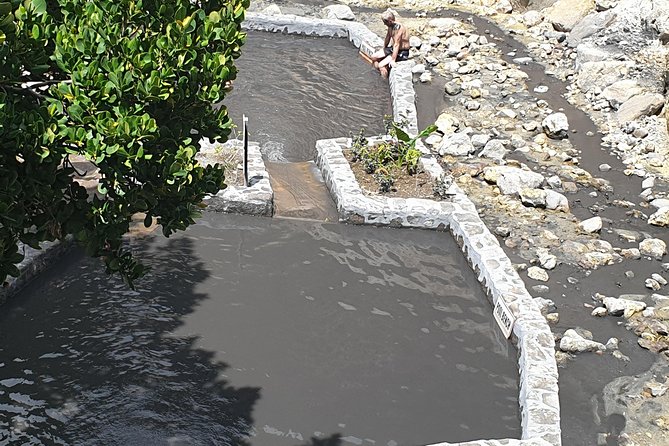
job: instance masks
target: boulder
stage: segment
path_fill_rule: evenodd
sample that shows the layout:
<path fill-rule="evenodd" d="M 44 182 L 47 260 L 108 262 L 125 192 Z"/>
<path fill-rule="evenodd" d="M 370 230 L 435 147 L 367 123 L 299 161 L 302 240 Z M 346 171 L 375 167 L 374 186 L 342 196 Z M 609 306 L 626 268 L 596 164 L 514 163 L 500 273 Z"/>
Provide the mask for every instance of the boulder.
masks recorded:
<path fill-rule="evenodd" d="M 412 48 L 420 48 L 422 45 L 422 41 L 419 37 L 412 35 L 409 39 L 409 43 Z"/>
<path fill-rule="evenodd" d="M 569 46 L 576 47 L 584 39 L 603 30 L 615 21 L 616 15 L 613 11 L 609 11 L 607 12 L 593 12 L 585 17 L 573 27 L 567 38 L 567 43 Z"/>
<path fill-rule="evenodd" d="M 483 176 L 486 181 L 496 183 L 503 195 L 518 195 L 523 188 L 537 188 L 541 186 L 544 181 L 543 175 L 528 170 L 524 170 L 509 166 L 492 166 L 484 168 Z"/>
<path fill-rule="evenodd" d="M 667 251 L 666 243 L 660 239 L 651 238 L 647 238 L 640 242 L 639 247 L 640 255 L 652 257 L 660 261 Z"/>
<path fill-rule="evenodd" d="M 542 208 L 546 208 L 546 193 L 543 189 L 531 188 L 525 188 L 520 191 L 520 198 L 522 203 L 527 206 Z"/>
<path fill-rule="evenodd" d="M 595 62 L 585 62 L 577 69 L 576 82 L 578 86 L 582 91 L 587 92 L 596 88 L 603 89 L 625 78 L 629 73 L 632 63 L 628 61 L 597 61 Z"/>
<path fill-rule="evenodd" d="M 578 225 L 580 229 L 587 233 L 592 233 L 599 232 L 602 228 L 602 220 L 600 216 L 596 216 L 583 221 Z"/>
<path fill-rule="evenodd" d="M 502 141 L 497 139 L 493 139 L 485 143 L 483 150 L 479 153 L 479 157 L 481 157 L 502 161 L 509 151 L 504 145 Z"/>
<path fill-rule="evenodd" d="M 564 195 L 560 193 L 550 189 L 545 189 L 546 196 L 546 200 L 545 207 L 550 210 L 558 210 L 564 212 L 569 212 L 570 208 L 568 199 Z"/>
<path fill-rule="evenodd" d="M 428 25 L 431 27 L 436 28 L 437 33 L 442 36 L 457 29 L 462 27 L 464 25 L 459 20 L 446 17 L 441 18 L 434 18 L 428 21 Z"/>
<path fill-rule="evenodd" d="M 271 15 L 279 15 L 283 14 L 279 6 L 275 4 L 270 4 L 270 5 L 266 7 L 263 11 L 264 14 Z"/>
<path fill-rule="evenodd" d="M 587 339 L 579 334 L 576 330 L 568 329 L 564 334 L 559 344 L 559 347 L 561 351 L 572 353 L 576 353 L 592 351 L 605 351 L 606 349 L 604 344 Z"/>
<path fill-rule="evenodd" d="M 562 139 L 568 136 L 569 125 L 567 117 L 564 113 L 559 112 L 548 115 L 542 122 L 542 127 L 547 136 L 553 139 Z"/>
<path fill-rule="evenodd" d="M 465 36 L 458 35 L 454 35 L 445 40 L 444 42 L 448 52 L 457 54 L 465 48 L 469 48 L 469 42 Z"/>
<path fill-rule="evenodd" d="M 655 226 L 660 226 L 664 227 L 669 226 L 669 206 L 665 206 L 660 208 L 648 218 L 648 223 Z"/>
<path fill-rule="evenodd" d="M 613 107 L 617 109 L 619 106 L 634 96 L 642 93 L 643 89 L 639 86 L 638 81 L 630 79 L 626 79 L 624 80 L 618 81 L 607 87 L 603 90 L 602 95 L 609 103 Z"/>
<path fill-rule="evenodd" d="M 620 298 L 608 297 L 604 297 L 603 303 L 607 309 L 609 315 L 616 316 L 624 316 L 625 318 L 629 318 L 636 313 L 644 310 L 647 306 L 645 302 Z"/>
<path fill-rule="evenodd" d="M 616 116 L 618 122 L 623 123 L 635 120 L 643 116 L 648 116 L 657 114 L 663 106 L 665 101 L 664 96 L 658 93 L 643 93 L 632 97 L 623 103 L 618 110 Z"/>
<path fill-rule="evenodd" d="M 460 124 L 459 120 L 454 116 L 447 113 L 441 113 L 435 122 L 438 131 L 445 135 L 451 134 L 456 132 L 459 128 Z"/>
<path fill-rule="evenodd" d="M 539 11 L 531 10 L 523 14 L 522 19 L 523 23 L 528 27 L 536 26 L 543 21 L 543 15 Z"/>
<path fill-rule="evenodd" d="M 545 282 L 549 281 L 549 276 L 547 272 L 543 269 L 539 267 L 535 266 L 533 266 L 528 268 L 527 273 L 529 278 L 540 281 Z"/>
<path fill-rule="evenodd" d="M 322 13 L 322 18 L 344 20 L 351 21 L 355 21 L 355 16 L 350 7 L 346 5 L 340 4 L 330 5 L 323 8 Z"/>
<path fill-rule="evenodd" d="M 579 23 L 582 19 L 595 10 L 595 0 L 557 0 L 551 7 L 544 9 L 543 13 L 546 21 L 550 22 L 555 30 L 563 32 L 571 31 L 575 25 Z"/>
<path fill-rule="evenodd" d="M 469 137 L 466 133 L 461 132 L 459 133 L 451 133 L 444 136 L 444 137 L 437 147 L 437 150 L 440 156 L 448 155 L 459 156 L 466 156 L 473 153 L 475 149 Z"/>

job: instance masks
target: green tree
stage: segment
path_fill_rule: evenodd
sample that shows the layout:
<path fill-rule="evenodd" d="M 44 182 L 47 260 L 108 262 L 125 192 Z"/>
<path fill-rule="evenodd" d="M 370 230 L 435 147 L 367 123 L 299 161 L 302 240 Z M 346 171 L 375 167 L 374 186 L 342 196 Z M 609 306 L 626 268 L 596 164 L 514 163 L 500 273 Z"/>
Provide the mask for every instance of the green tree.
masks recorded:
<path fill-rule="evenodd" d="M 143 267 L 122 245 L 121 237 L 128 232 L 132 214 L 145 213 L 147 227 L 155 217 L 165 236 L 186 228 L 197 218 L 203 197 L 225 187 L 222 168 L 200 166 L 195 159 L 201 137 L 225 140 L 233 127 L 224 106 L 217 110 L 211 106 L 224 98 L 226 84 L 237 76 L 234 62 L 246 37 L 240 27 L 250 0 L 0 0 L 0 284 L 9 275 L 19 274 L 15 264 L 22 260 L 18 241 L 37 248 L 40 241 L 61 239 L 72 233 L 90 255 L 103 258 L 109 272 L 118 272 L 130 282 L 143 274 Z M 89 195 L 77 181 L 77 173 L 69 161 L 71 155 L 82 155 L 100 169 L 98 193 Z"/>

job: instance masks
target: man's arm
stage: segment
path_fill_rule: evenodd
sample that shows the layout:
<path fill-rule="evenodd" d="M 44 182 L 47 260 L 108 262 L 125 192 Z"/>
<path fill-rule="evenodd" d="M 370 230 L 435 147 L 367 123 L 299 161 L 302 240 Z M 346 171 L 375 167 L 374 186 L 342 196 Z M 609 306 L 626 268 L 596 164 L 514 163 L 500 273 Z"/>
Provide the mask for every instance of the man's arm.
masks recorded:
<path fill-rule="evenodd" d="M 390 28 L 389 28 L 385 37 L 383 47 L 384 48 L 388 46 L 389 46 L 392 35 L 392 32 Z"/>

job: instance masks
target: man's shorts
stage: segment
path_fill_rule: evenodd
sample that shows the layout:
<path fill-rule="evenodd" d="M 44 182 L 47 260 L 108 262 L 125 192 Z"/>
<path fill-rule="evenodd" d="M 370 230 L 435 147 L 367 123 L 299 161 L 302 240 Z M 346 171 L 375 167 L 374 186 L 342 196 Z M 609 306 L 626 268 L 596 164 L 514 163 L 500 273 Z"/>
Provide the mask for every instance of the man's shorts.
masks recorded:
<path fill-rule="evenodd" d="M 397 61 L 404 61 L 408 60 L 409 56 L 409 50 L 407 49 L 405 50 L 401 50 L 398 52 Z M 388 56 L 392 55 L 393 51 L 393 47 L 385 47 L 384 49 L 384 53 L 387 57 Z"/>

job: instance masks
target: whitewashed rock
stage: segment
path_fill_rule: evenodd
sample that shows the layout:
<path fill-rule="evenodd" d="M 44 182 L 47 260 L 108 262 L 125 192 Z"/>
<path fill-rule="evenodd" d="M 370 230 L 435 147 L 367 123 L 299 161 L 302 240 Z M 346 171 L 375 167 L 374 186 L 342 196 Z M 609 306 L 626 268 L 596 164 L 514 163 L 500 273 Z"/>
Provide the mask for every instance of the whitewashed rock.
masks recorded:
<path fill-rule="evenodd" d="M 654 238 L 647 238 L 640 242 L 639 247 L 640 255 L 652 257 L 660 261 L 666 253 L 667 249 L 666 244 L 663 240 Z"/>
<path fill-rule="evenodd" d="M 641 185 L 642 189 L 653 188 L 655 185 L 655 177 L 651 176 L 650 177 L 644 178 Z"/>
<path fill-rule="evenodd" d="M 544 16 L 546 21 L 550 22 L 557 31 L 566 32 L 571 31 L 575 25 L 590 13 L 595 10 L 595 4 L 594 0 L 558 0 L 550 7 L 543 10 Z"/>
<path fill-rule="evenodd" d="M 665 207 L 669 207 L 669 199 L 663 198 L 658 198 L 651 201 L 650 204 L 657 209 L 658 209 Z"/>
<path fill-rule="evenodd" d="M 342 20 L 353 21 L 355 20 L 355 16 L 350 7 L 346 5 L 340 4 L 325 6 L 322 11 L 322 17 L 329 19 L 337 19 Z"/>
<path fill-rule="evenodd" d="M 628 318 L 636 313 L 644 310 L 647 306 L 645 302 L 620 298 L 608 297 L 604 297 L 603 303 L 607 309 L 608 313 L 613 316 L 625 316 L 623 317 Z"/>
<path fill-rule="evenodd" d="M 559 112 L 551 114 L 545 118 L 542 122 L 542 127 L 547 136 L 553 139 L 562 139 L 568 137 L 569 125 L 567 117 L 564 113 Z"/>
<path fill-rule="evenodd" d="M 452 133 L 445 135 L 437 148 L 439 155 L 444 156 L 444 155 L 465 156 L 472 154 L 475 150 L 468 135 L 462 132 L 457 133 Z"/>
<path fill-rule="evenodd" d="M 644 93 L 632 97 L 621 105 L 616 114 L 618 122 L 623 123 L 635 120 L 643 116 L 648 116 L 657 114 L 663 106 L 665 101 L 664 96 L 658 93 Z"/>
<path fill-rule="evenodd" d="M 543 16 L 540 11 L 530 10 L 523 14 L 522 19 L 523 23 L 528 27 L 532 27 L 537 25 L 543 21 Z"/>
<path fill-rule="evenodd" d="M 604 344 L 587 339 L 580 335 L 574 329 L 569 329 L 564 334 L 559 344 L 560 351 L 574 353 L 578 353 L 592 351 L 605 351 L 606 349 Z"/>
<path fill-rule="evenodd" d="M 614 83 L 603 90 L 602 95 L 609 103 L 613 107 L 616 109 L 622 104 L 634 96 L 642 93 L 643 89 L 639 86 L 638 81 L 630 79 L 624 79 Z"/>
<path fill-rule="evenodd" d="M 557 189 L 562 187 L 562 181 L 559 176 L 555 175 L 550 176 L 546 179 L 548 186 L 549 186 L 554 189 Z"/>
<path fill-rule="evenodd" d="M 535 266 L 534 266 L 527 268 L 527 273 L 529 278 L 540 281 L 545 282 L 549 281 L 549 276 L 547 272 L 543 269 L 539 267 Z"/>
<path fill-rule="evenodd" d="M 509 151 L 504 145 L 502 141 L 496 139 L 492 139 L 486 143 L 483 149 L 479 154 L 479 157 L 481 157 L 502 161 Z"/>
<path fill-rule="evenodd" d="M 590 218 L 579 223 L 579 228 L 587 233 L 595 233 L 600 231 L 602 227 L 602 219 L 598 215 L 594 217 Z"/>
<path fill-rule="evenodd" d="M 648 223 L 652 225 L 664 227 L 669 226 L 669 206 L 659 208 L 655 213 L 649 216 Z"/>
<path fill-rule="evenodd" d="M 545 189 L 546 198 L 545 199 L 545 205 L 546 209 L 553 210 L 557 210 L 563 212 L 569 212 L 570 208 L 569 203 L 567 197 L 560 193 L 550 189 Z"/>
<path fill-rule="evenodd" d="M 437 126 L 438 131 L 445 135 L 451 134 L 456 132 L 460 125 L 460 121 L 454 116 L 445 112 L 440 114 L 434 124 Z"/>

